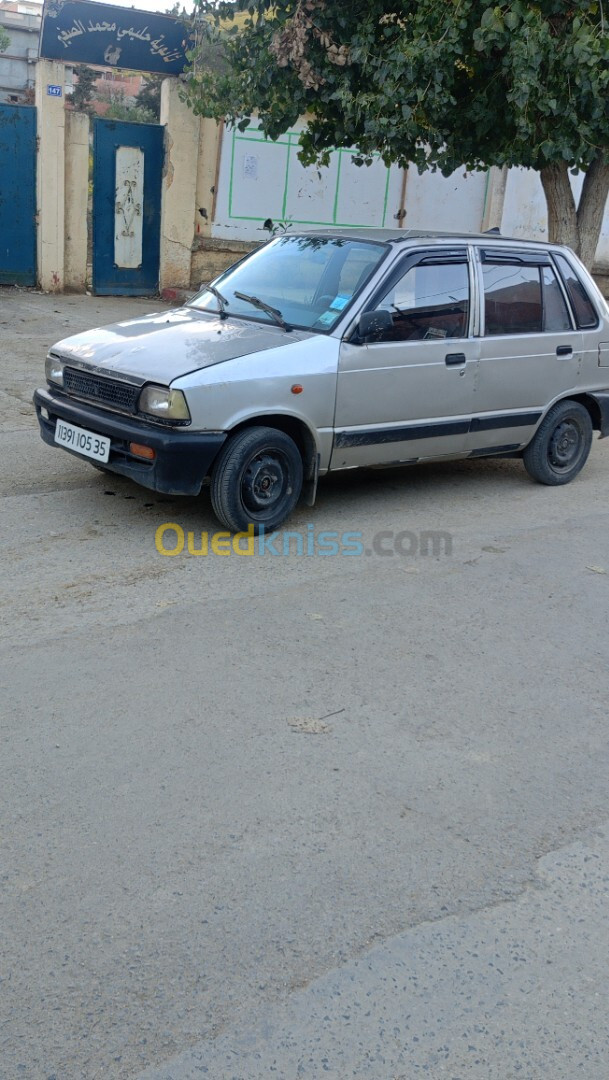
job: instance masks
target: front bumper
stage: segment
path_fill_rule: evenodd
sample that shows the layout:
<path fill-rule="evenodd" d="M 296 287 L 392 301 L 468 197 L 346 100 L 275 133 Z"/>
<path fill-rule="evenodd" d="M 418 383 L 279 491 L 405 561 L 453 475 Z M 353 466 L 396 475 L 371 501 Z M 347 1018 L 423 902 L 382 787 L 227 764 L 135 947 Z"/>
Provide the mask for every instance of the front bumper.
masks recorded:
<path fill-rule="evenodd" d="M 144 487 L 167 494 L 184 495 L 195 495 L 200 492 L 202 484 L 227 436 L 225 432 L 191 432 L 187 430 L 156 426 L 134 417 L 124 417 L 72 399 L 63 394 L 47 389 L 38 389 L 34 394 L 34 402 L 43 440 L 50 445 L 58 447 L 54 440 L 56 423 L 59 418 L 94 433 L 111 438 L 110 458 L 103 468 L 128 477 Z M 138 442 L 153 448 L 157 452 L 154 461 L 147 461 L 134 456 L 129 449 L 129 442 Z M 81 460 L 93 460 L 74 453 Z M 42 414 L 42 409 L 46 410 L 48 418 Z"/>

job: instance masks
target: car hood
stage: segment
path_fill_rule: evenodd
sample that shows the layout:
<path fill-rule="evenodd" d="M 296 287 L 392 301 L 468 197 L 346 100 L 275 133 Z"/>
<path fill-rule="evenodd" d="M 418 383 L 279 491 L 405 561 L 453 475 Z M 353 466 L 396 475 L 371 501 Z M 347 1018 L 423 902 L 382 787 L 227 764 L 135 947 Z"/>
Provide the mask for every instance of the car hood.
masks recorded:
<path fill-rule="evenodd" d="M 313 335 L 304 331 L 285 332 L 281 327 L 231 318 L 221 320 L 216 316 L 186 307 L 153 314 L 81 333 L 62 340 L 52 347 L 51 352 L 63 359 L 75 362 L 78 367 L 126 378 L 139 384 L 150 381 L 166 384 L 193 371 L 240 357 L 302 340 Z"/>

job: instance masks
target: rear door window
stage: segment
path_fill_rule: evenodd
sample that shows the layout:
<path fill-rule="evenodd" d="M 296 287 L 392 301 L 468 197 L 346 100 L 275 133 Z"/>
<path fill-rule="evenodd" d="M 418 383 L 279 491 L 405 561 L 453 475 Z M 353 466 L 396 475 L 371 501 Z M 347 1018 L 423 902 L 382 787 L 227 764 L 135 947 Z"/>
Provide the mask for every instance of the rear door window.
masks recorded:
<path fill-rule="evenodd" d="M 487 336 L 549 332 L 568 332 L 572 327 L 567 304 L 556 273 L 550 264 L 526 264 L 515 258 L 513 263 L 506 258 L 497 263 L 485 262 L 482 267 L 485 303 L 485 332 Z"/>
<path fill-rule="evenodd" d="M 539 266 L 529 266 L 503 261 L 499 264 L 485 263 L 482 268 L 484 283 L 485 309 L 485 331 L 487 336 L 542 332 L 543 326 L 543 304 Z"/>

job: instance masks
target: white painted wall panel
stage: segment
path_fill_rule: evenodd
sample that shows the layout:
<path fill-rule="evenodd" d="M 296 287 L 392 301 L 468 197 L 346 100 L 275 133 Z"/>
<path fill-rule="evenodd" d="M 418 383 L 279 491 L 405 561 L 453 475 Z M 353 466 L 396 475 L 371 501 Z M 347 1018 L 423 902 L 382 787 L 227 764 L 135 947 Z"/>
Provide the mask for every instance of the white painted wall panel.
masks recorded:
<path fill-rule="evenodd" d="M 401 169 L 388 170 L 379 158 L 370 167 L 354 165 L 351 151 L 341 150 L 333 153 L 328 168 L 303 168 L 298 159 L 298 126 L 275 142 L 266 141 L 254 126 L 241 133 L 235 130 L 225 132 L 221 156 L 215 218 L 212 227 L 212 236 L 241 240 L 261 240 L 268 236 L 261 226 L 268 217 L 276 223 L 289 223 L 293 227 L 348 225 L 386 227 L 395 226 L 401 191 Z"/>
<path fill-rule="evenodd" d="M 333 222 L 335 196 L 340 179 L 339 168 L 342 155 L 334 153 L 328 167 L 320 170 L 303 167 L 298 158 L 298 146 L 291 146 L 289 153 L 289 168 L 286 175 L 285 204 L 282 204 L 282 212 L 276 216 L 287 220 L 291 220 L 300 225 L 304 222 L 310 223 Z"/>
<path fill-rule="evenodd" d="M 447 179 L 438 172 L 426 172 L 420 175 L 414 166 L 408 170 L 406 197 L 406 213 L 405 224 L 407 228 L 475 232 L 480 231 L 484 212 L 487 174 L 480 172 L 465 173 L 463 169 L 457 170 Z"/>
<path fill-rule="evenodd" d="M 400 207 L 403 171 L 395 166 L 388 170 L 379 157 L 369 166 L 355 166 L 352 161 L 352 155 L 343 153 L 342 157 L 343 165 L 337 205 L 337 221 L 341 223 L 391 228 L 398 227 L 397 215 Z"/>

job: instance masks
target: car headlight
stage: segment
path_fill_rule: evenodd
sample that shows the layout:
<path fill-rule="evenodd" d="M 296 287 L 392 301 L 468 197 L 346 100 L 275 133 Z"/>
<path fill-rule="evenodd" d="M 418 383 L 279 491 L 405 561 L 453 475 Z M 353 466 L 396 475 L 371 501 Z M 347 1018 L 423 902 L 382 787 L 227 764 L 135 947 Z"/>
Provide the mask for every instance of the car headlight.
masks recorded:
<path fill-rule="evenodd" d="M 148 385 L 143 388 L 140 394 L 138 404 L 138 411 L 151 416 L 169 421 L 189 422 L 191 418 L 186 400 L 182 391 L 153 385 Z"/>
<path fill-rule="evenodd" d="M 60 386 L 63 386 L 63 373 L 66 362 L 59 359 L 52 355 L 48 355 L 45 364 L 45 376 L 48 383 Z"/>

